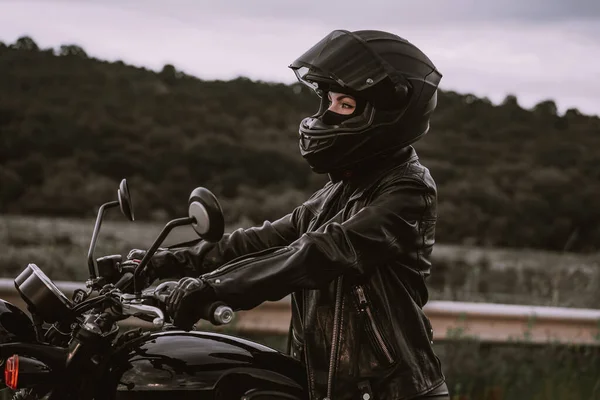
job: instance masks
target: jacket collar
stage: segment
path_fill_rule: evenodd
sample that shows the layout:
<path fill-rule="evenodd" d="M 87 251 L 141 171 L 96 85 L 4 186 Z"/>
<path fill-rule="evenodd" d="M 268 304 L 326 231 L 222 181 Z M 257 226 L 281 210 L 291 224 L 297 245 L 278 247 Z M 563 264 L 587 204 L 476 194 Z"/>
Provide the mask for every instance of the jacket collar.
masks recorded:
<path fill-rule="evenodd" d="M 378 157 L 377 162 L 364 163 L 363 165 L 359 165 L 342 173 L 336 174 L 330 174 L 331 183 L 335 192 L 344 188 L 352 191 L 352 195 L 348 198 L 348 203 L 353 201 L 362 197 L 365 192 L 380 181 L 381 175 L 388 171 L 402 166 L 414 161 L 418 160 L 418 155 L 412 146 L 408 146 L 403 148 Z"/>
<path fill-rule="evenodd" d="M 412 146 L 407 146 L 400 149 L 397 149 L 389 153 L 380 155 L 357 164 L 347 169 L 341 171 L 337 171 L 329 174 L 330 181 L 333 183 L 343 181 L 352 185 L 362 183 L 377 176 L 382 172 L 418 159 L 417 153 Z"/>

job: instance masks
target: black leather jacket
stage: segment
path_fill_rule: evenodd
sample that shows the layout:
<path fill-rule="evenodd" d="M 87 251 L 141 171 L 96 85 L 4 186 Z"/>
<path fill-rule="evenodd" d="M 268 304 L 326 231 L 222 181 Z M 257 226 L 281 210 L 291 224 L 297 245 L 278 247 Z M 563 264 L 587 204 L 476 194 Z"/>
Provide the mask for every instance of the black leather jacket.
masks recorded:
<path fill-rule="evenodd" d="M 275 301 L 292 293 L 292 313 L 290 354 L 306 363 L 312 399 L 340 399 L 359 398 L 368 383 L 376 399 L 408 399 L 430 391 L 445 382 L 440 363 L 432 348 L 432 327 L 422 308 L 429 298 L 425 281 L 431 270 L 430 256 L 434 242 L 437 194 L 435 184 L 427 168 L 421 165 L 413 148 L 408 147 L 381 161 L 376 170 L 329 182 L 293 212 L 274 222 L 266 222 L 260 227 L 237 230 L 227 235 L 216 245 L 203 242 L 195 246 L 158 253 L 152 260 L 152 265 L 167 264 L 171 267 L 193 265 L 214 289 L 218 297 L 237 309 L 250 309 L 265 301 Z"/>

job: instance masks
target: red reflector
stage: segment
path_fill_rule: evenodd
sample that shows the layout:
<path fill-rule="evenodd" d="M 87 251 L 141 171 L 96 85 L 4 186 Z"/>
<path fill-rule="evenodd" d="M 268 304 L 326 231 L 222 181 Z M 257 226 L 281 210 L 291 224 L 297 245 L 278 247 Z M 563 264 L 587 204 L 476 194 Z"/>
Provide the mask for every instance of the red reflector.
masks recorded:
<path fill-rule="evenodd" d="M 19 362 L 19 358 L 16 354 L 9 357 L 6 361 L 4 375 L 5 379 L 5 383 L 10 389 L 15 390 L 17 387 L 18 382 Z"/>

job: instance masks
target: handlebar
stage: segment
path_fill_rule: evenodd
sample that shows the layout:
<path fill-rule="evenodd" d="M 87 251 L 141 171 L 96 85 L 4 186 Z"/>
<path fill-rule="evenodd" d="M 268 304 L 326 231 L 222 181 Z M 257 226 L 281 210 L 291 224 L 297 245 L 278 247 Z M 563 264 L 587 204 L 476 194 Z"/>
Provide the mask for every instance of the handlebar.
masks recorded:
<path fill-rule="evenodd" d="M 177 285 L 177 281 L 167 281 L 160 284 L 155 288 L 147 289 L 141 292 L 141 297 L 137 297 L 132 294 L 121 294 L 121 300 L 124 315 L 139 316 L 146 316 L 152 318 L 152 323 L 158 327 L 162 327 L 165 322 L 165 316 L 163 310 L 157 307 L 151 305 L 143 304 L 144 300 L 154 300 L 160 304 L 165 304 L 168 297 L 172 291 Z M 209 321 L 214 325 L 225 325 L 230 323 L 234 317 L 234 312 L 231 307 L 222 302 L 216 302 L 205 306 L 201 310 L 201 317 Z"/>
<path fill-rule="evenodd" d="M 215 302 L 205 306 L 201 311 L 201 317 L 209 321 L 214 325 L 222 325 L 229 324 L 233 320 L 234 314 L 233 310 L 223 302 Z"/>

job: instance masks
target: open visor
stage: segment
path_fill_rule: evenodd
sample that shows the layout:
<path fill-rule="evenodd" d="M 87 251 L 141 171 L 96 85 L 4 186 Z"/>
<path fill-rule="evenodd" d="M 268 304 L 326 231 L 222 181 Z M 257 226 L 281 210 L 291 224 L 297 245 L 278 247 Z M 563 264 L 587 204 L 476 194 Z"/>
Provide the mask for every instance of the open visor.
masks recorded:
<path fill-rule="evenodd" d="M 361 91 L 366 88 L 375 85 L 387 77 L 393 78 L 388 73 L 385 66 L 380 57 L 371 50 L 364 41 L 349 31 L 341 30 L 335 30 L 328 35 L 297 59 L 289 66 L 295 73 L 299 81 L 316 90 L 315 81 L 331 81 L 355 91 Z"/>

